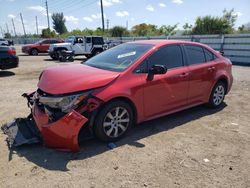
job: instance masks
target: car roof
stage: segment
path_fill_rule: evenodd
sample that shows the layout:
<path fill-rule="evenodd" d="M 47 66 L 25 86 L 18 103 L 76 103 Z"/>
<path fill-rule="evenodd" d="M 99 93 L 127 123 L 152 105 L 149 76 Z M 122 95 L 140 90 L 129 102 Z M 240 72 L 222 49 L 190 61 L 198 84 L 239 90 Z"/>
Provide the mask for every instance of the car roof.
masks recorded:
<path fill-rule="evenodd" d="M 141 40 L 130 42 L 127 43 L 136 44 L 149 44 L 153 45 L 157 47 L 160 47 L 165 45 L 176 44 L 192 44 L 204 46 L 203 44 L 195 42 L 187 41 L 179 40 L 175 40 L 161 39 L 158 39 L 154 40 Z"/>

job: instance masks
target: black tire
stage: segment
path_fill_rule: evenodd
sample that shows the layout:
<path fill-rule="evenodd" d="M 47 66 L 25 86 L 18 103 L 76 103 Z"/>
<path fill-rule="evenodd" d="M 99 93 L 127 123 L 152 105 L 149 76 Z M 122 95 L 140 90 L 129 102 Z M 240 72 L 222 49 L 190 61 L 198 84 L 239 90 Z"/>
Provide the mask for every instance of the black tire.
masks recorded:
<path fill-rule="evenodd" d="M 38 55 L 38 50 L 34 48 L 30 50 L 30 55 L 31 55 L 35 56 Z"/>
<path fill-rule="evenodd" d="M 117 100 L 118 101 L 113 101 L 109 103 L 108 103 L 102 108 L 98 114 L 94 123 L 93 130 L 96 137 L 101 141 L 107 142 L 111 142 L 116 141 L 120 139 L 125 135 L 132 125 L 134 121 L 134 116 L 133 111 L 130 105 L 127 103 L 123 101 Z M 119 111 L 118 109 L 118 114 L 116 117 L 116 111 L 118 107 Z M 114 119 L 110 118 L 111 114 Z M 109 131 L 111 133 L 108 135 Z"/>
<path fill-rule="evenodd" d="M 209 101 L 207 105 L 208 107 L 212 108 L 216 108 L 220 107 L 224 100 L 226 92 L 226 86 L 223 82 L 219 81 L 215 84 L 215 85 L 210 95 Z"/>
<path fill-rule="evenodd" d="M 95 56 L 101 53 L 103 51 L 99 49 L 96 49 L 93 54 L 93 56 Z"/>
<path fill-rule="evenodd" d="M 49 56 L 54 60 L 58 60 L 56 55 L 54 54 Z"/>

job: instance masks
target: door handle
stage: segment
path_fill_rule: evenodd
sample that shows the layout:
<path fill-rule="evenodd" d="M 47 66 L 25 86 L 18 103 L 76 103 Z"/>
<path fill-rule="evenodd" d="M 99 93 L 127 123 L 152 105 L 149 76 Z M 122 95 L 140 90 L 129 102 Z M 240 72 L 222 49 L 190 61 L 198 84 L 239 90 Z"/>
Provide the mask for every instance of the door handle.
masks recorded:
<path fill-rule="evenodd" d="M 182 78 L 189 76 L 188 75 L 190 74 L 186 72 L 183 73 L 178 76 Z"/>

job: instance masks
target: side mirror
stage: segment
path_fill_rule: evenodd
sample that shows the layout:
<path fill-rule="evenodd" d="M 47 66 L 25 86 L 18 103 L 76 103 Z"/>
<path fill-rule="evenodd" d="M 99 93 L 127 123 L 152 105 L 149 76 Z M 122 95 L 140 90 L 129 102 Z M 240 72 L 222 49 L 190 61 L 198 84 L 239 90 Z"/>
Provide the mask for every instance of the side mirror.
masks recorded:
<path fill-rule="evenodd" d="M 167 72 L 167 68 L 163 65 L 153 65 L 149 70 L 147 79 L 148 81 L 152 81 L 154 77 L 154 75 L 161 74 L 165 74 Z"/>

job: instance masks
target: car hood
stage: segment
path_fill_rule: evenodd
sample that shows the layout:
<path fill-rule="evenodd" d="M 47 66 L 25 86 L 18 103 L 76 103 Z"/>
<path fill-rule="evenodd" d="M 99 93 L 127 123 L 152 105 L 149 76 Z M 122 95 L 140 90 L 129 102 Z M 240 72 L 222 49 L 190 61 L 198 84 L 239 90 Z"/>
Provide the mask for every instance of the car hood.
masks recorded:
<path fill-rule="evenodd" d="M 108 71 L 96 68 L 81 64 L 73 64 L 69 65 L 65 64 L 66 65 L 61 65 L 54 67 L 48 68 L 43 71 L 38 84 L 38 88 L 47 93 L 52 94 L 64 94 L 76 92 L 100 87 L 104 86 L 108 84 L 120 75 L 116 72 Z"/>

